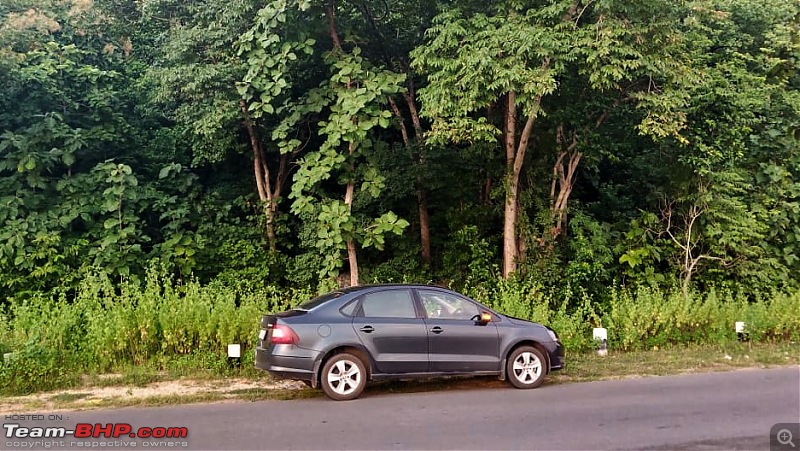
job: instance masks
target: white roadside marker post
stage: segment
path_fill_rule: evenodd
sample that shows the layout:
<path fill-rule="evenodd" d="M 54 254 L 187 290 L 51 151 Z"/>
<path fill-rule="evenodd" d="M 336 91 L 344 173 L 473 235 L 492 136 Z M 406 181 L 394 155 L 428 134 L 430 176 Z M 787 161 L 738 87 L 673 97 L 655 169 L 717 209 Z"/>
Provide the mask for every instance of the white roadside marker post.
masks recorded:
<path fill-rule="evenodd" d="M 738 320 L 735 324 L 735 333 L 736 331 L 738 341 L 743 342 L 749 341 L 749 333 L 746 332 L 746 323 Z"/>
<path fill-rule="evenodd" d="M 608 352 L 607 349 L 607 328 L 593 328 L 593 337 L 595 341 L 599 342 L 599 346 L 597 352 L 598 356 L 606 356 Z"/>
<path fill-rule="evenodd" d="M 236 368 L 240 367 L 241 359 L 241 344 L 229 344 L 227 348 L 228 358 L 229 363 L 232 367 L 236 367 Z"/>

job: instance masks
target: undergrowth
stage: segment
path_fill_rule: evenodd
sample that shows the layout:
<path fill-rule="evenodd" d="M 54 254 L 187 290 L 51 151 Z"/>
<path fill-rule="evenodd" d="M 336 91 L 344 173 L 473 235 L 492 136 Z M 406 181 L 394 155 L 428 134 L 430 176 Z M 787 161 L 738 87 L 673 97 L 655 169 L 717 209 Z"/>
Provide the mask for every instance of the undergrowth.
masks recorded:
<path fill-rule="evenodd" d="M 213 283 L 204 285 L 191 281 L 180 283 L 152 269 L 144 282 L 114 283 L 102 274 L 87 277 L 76 290 L 66 290 L 47 295 L 39 294 L 11 304 L 0 316 L 0 350 L 11 355 L 0 364 L 0 395 L 12 395 L 73 386 L 84 376 L 114 372 L 137 373 L 131 368 L 138 368 L 145 379 L 164 373 L 174 376 L 203 374 L 216 375 L 253 375 L 253 351 L 257 337 L 259 317 L 262 313 L 285 310 L 314 296 L 309 290 L 286 290 L 268 287 L 259 290 L 238 288 Z M 569 302 L 550 294 L 538 282 L 528 279 L 476 284 L 465 289 L 466 293 L 505 314 L 546 324 L 556 330 L 569 352 L 587 351 L 596 346 L 592 339 L 592 327 L 606 327 L 609 332 L 609 348 L 630 351 L 679 344 L 716 344 L 735 341 L 734 322 L 745 320 L 750 341 L 797 340 L 800 336 L 800 293 L 776 293 L 760 296 L 746 296 L 712 290 L 703 293 L 647 288 L 609 289 L 607 299 L 599 301 L 579 292 L 568 292 Z M 241 367 L 232 367 L 225 354 L 229 343 L 242 344 Z"/>

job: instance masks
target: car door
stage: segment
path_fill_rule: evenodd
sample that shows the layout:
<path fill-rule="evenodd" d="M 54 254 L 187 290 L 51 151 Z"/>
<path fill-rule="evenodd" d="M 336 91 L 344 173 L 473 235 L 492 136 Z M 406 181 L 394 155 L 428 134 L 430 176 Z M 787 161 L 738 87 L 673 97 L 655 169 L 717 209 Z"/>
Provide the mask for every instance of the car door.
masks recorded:
<path fill-rule="evenodd" d="M 380 373 L 419 373 L 428 371 L 428 341 L 426 325 L 420 314 L 418 314 L 411 290 L 406 288 L 387 288 L 374 291 L 363 295 L 352 323 L 356 334 L 372 356 Z"/>
<path fill-rule="evenodd" d="M 417 293 L 426 316 L 425 320 L 428 332 L 429 366 L 431 372 L 453 372 L 498 371 L 500 366 L 498 330 L 494 322 L 482 323 L 477 320 L 482 312 L 479 305 L 465 298 L 443 291 L 431 289 L 418 289 Z"/>

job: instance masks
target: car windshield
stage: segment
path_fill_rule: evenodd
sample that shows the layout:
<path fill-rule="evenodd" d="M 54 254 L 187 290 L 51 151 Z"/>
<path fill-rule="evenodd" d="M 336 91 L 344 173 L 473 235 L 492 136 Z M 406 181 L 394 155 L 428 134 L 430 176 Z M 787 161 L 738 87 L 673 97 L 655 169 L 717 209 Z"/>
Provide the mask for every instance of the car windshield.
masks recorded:
<path fill-rule="evenodd" d="M 297 310 L 308 311 L 342 295 L 343 293 L 339 291 L 335 291 L 333 292 L 327 293 L 316 298 L 310 300 L 304 303 L 293 309 L 293 310 Z"/>

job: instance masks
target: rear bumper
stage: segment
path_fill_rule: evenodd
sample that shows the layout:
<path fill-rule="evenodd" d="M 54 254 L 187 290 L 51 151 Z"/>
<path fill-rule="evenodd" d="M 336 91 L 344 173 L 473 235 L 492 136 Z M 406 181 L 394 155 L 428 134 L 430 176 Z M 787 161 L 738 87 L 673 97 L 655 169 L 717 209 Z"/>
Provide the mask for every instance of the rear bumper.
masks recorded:
<path fill-rule="evenodd" d="M 280 378 L 311 381 L 313 375 L 317 352 L 300 348 L 292 345 L 271 345 L 267 347 L 258 346 L 255 351 L 255 367 L 267 371 L 272 375 Z"/>

